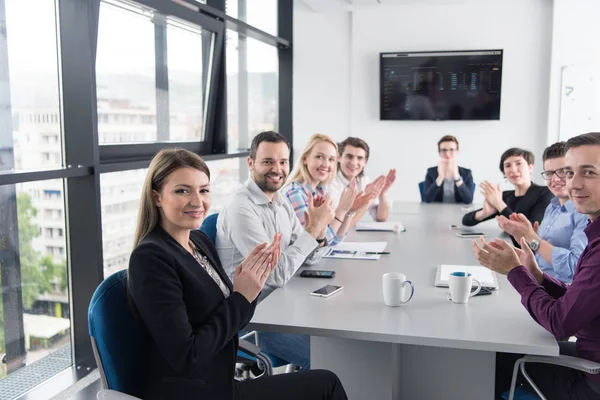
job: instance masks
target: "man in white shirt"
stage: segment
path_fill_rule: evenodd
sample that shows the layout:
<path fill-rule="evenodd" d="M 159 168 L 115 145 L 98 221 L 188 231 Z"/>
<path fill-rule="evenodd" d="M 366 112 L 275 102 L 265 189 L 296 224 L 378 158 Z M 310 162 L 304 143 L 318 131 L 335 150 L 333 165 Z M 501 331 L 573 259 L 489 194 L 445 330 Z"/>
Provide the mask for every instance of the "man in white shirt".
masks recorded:
<path fill-rule="evenodd" d="M 373 219 L 379 222 L 387 221 L 388 217 L 390 206 L 385 194 L 395 181 L 396 177 L 396 170 L 392 168 L 386 176 L 382 175 L 371 183 L 369 179 L 364 173 L 364 169 L 369 159 L 370 149 L 367 143 L 362 139 L 353 137 L 349 137 L 342 142 L 338 146 L 339 151 L 338 168 L 336 176 L 329 186 L 328 190 L 335 206 L 339 200 L 344 189 L 349 185 L 352 180 L 356 180 L 358 193 L 374 190 L 379 192 L 375 201 L 369 206 L 368 210 Z M 361 218 L 364 212 L 354 219 L 358 220 Z"/>
<path fill-rule="evenodd" d="M 306 228 L 303 227 L 286 197 L 279 192 L 289 174 L 289 160 L 290 148 L 284 137 L 276 132 L 262 132 L 253 139 L 248 164 L 251 176 L 236 192 L 230 204 L 218 215 L 216 245 L 222 265 L 232 281 L 235 269 L 254 247 L 263 242 L 268 242 L 277 232 L 282 234 L 282 248 L 278 265 L 267 281 L 259 298 L 260 302 L 274 290 L 285 285 L 305 261 L 309 263 L 318 261 L 320 255 L 317 249 L 325 244 L 325 234 L 328 223 L 334 218 L 334 210 L 331 199 L 314 199 L 308 210 Z M 306 369 L 310 369 L 310 342 L 308 336 L 262 332 L 258 335 L 260 347 L 266 352 Z"/>

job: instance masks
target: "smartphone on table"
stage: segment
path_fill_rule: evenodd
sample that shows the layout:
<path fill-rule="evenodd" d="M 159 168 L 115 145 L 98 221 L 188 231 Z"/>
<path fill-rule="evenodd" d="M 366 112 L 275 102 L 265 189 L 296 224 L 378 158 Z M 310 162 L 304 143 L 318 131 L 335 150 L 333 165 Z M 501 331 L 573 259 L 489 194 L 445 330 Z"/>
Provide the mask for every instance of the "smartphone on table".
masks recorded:
<path fill-rule="evenodd" d="M 303 270 L 300 274 L 301 277 L 314 278 L 333 278 L 335 275 L 335 271 L 317 270 Z"/>
<path fill-rule="evenodd" d="M 478 238 L 481 236 L 485 236 L 485 234 L 481 232 L 463 231 L 459 232 L 456 235 L 461 238 Z"/>
<path fill-rule="evenodd" d="M 310 293 L 312 295 L 326 298 L 331 296 L 336 293 L 341 292 L 339 291 L 343 290 L 343 286 L 327 285 Z"/>

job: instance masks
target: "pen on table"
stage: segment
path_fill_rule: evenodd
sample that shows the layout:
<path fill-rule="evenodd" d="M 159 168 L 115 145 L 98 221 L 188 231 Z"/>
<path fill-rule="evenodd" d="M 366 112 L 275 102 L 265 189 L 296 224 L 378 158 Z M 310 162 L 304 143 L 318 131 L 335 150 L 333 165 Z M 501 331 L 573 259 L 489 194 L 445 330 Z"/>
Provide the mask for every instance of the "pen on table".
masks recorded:
<path fill-rule="evenodd" d="M 381 255 L 390 254 L 390 252 L 384 251 L 382 252 L 362 252 L 362 254 L 373 255 Z"/>

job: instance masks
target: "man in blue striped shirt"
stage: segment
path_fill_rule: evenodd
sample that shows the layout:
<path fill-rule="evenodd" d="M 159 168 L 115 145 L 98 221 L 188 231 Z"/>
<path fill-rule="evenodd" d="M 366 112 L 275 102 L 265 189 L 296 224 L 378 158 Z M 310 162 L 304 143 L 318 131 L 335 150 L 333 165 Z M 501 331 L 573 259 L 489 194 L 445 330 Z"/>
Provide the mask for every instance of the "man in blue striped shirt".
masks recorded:
<path fill-rule="evenodd" d="M 573 274 L 579 257 L 588 242 L 584 229 L 587 225 L 587 216 L 576 212 L 573 202 L 569 200 L 564 171 L 565 155 L 565 142 L 558 142 L 546 148 L 543 154 L 544 170 L 542 174 L 551 192 L 556 196 L 547 207 L 541 225 L 536 222 L 532 225 L 530 221 L 522 214 L 512 214 L 509 219 L 503 216 L 496 217 L 500 227 L 519 241 L 523 236 L 534 253 L 537 261 L 542 271 L 566 283 L 571 283 L 573 279 Z"/>

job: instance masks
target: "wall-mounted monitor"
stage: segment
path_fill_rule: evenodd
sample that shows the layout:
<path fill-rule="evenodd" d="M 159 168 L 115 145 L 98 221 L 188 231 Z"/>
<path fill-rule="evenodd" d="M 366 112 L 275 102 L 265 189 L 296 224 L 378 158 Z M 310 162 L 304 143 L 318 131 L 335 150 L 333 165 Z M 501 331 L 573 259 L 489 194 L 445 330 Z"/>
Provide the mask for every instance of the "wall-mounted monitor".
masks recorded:
<path fill-rule="evenodd" d="M 380 53 L 380 120 L 500 120 L 502 66 L 503 50 L 479 50 L 477 51 L 447 51 L 413 52 Z"/>

